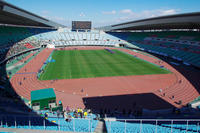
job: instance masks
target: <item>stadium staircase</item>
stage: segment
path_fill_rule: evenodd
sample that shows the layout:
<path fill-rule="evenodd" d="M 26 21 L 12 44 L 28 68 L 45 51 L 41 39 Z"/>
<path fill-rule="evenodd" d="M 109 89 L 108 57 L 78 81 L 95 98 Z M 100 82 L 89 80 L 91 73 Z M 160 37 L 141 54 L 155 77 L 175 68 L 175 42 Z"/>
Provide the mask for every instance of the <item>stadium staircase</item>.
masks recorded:
<path fill-rule="evenodd" d="M 94 132 L 97 133 L 107 133 L 106 126 L 105 127 L 105 122 L 103 121 L 99 121 L 97 126 Z"/>

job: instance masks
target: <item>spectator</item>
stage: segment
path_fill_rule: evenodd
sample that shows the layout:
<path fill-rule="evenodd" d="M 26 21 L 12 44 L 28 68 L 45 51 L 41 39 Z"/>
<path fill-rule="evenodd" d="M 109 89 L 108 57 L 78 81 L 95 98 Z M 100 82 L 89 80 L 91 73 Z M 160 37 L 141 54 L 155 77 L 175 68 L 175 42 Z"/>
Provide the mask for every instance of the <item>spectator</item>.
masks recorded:
<path fill-rule="evenodd" d="M 68 105 L 66 108 L 66 112 L 69 113 L 70 111 L 70 109 Z"/>
<path fill-rule="evenodd" d="M 83 118 L 83 112 L 81 112 L 80 115 L 81 118 Z"/>
<path fill-rule="evenodd" d="M 87 118 L 88 113 L 86 112 L 84 112 L 84 118 Z"/>
<path fill-rule="evenodd" d="M 60 112 L 61 111 L 57 110 L 57 117 L 61 116 L 60 115 Z"/>
<path fill-rule="evenodd" d="M 66 111 L 65 113 L 64 117 L 65 115 L 65 120 L 66 122 L 70 122 L 72 118 L 70 114 L 69 116 Z"/>
<path fill-rule="evenodd" d="M 49 118 L 48 117 L 48 113 L 45 113 L 45 119 Z"/>

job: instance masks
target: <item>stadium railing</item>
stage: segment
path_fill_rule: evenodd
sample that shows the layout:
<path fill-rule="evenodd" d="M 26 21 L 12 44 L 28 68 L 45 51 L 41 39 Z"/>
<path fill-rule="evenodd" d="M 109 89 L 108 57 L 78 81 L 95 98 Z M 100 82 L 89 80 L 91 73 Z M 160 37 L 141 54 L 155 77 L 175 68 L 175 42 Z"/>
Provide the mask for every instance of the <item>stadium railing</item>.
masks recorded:
<path fill-rule="evenodd" d="M 142 133 L 183 133 L 198 133 L 200 132 L 199 127 L 200 119 L 107 119 L 105 120 L 106 128 L 108 133 L 135 133 L 133 132 Z"/>
<path fill-rule="evenodd" d="M 47 130 L 61 131 L 80 132 L 94 132 L 95 129 L 98 123 L 98 120 L 96 120 L 89 118 L 72 118 L 68 121 L 64 121 L 66 120 L 61 116 L 55 117 L 45 117 L 37 116 L 13 115 L 8 115 L 10 116 L 5 115 L 1 115 L 0 118 L 0 127 L 3 128 L 17 128 L 28 129 Z"/>

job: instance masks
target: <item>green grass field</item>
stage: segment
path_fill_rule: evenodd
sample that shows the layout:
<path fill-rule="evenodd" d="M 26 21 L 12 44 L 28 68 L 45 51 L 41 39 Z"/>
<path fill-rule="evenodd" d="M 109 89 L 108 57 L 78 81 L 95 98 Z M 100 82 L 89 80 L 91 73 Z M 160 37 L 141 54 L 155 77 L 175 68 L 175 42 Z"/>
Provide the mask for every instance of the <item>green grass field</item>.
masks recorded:
<path fill-rule="evenodd" d="M 115 76 L 139 75 L 161 74 L 165 74 L 170 73 L 170 71 L 163 69 L 160 68 L 160 67 L 145 61 L 141 59 L 136 58 L 131 55 L 124 53 L 118 50 L 112 50 L 116 53 L 112 54 L 105 50 L 61 50 L 59 51 L 54 51 L 54 52 L 51 58 L 55 60 L 55 62 L 51 62 L 47 64 L 44 70 L 44 71 L 39 78 L 41 80 L 65 79 L 84 78 L 104 77 Z"/>

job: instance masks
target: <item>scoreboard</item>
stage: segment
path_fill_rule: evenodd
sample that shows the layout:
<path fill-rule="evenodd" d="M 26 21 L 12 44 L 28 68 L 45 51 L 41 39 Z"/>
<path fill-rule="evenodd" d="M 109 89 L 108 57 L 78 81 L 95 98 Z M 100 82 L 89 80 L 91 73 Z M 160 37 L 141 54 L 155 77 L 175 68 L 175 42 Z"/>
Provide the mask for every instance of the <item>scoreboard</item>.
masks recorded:
<path fill-rule="evenodd" d="M 72 21 L 72 30 L 90 30 L 91 28 L 91 21 Z"/>

